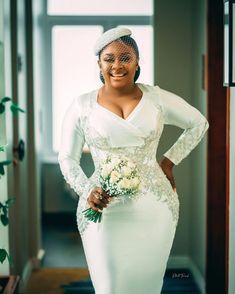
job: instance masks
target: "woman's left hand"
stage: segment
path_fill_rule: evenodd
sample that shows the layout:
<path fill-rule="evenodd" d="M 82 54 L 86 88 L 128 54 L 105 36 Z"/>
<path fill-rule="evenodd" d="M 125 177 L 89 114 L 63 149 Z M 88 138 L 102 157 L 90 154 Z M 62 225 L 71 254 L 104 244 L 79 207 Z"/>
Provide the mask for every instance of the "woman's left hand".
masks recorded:
<path fill-rule="evenodd" d="M 173 173 L 173 169 L 174 163 L 167 158 L 166 157 L 161 161 L 160 166 L 162 169 L 167 178 L 170 182 L 171 185 L 175 193 L 176 191 L 176 186 L 174 177 Z"/>

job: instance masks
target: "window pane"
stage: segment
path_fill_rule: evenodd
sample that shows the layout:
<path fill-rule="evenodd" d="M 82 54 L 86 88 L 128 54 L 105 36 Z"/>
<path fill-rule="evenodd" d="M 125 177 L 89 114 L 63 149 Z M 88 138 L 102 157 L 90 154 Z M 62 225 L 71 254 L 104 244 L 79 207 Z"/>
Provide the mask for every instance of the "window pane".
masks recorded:
<path fill-rule="evenodd" d="M 137 25 L 133 26 L 127 25 L 120 25 L 123 26 L 128 27 L 132 31 L 132 35 L 131 36 L 136 40 L 139 50 L 140 56 L 140 60 L 139 62 L 141 70 L 140 76 L 137 81 L 138 82 L 146 83 L 152 85 L 153 83 L 153 67 L 154 63 L 153 56 L 153 27 L 150 25 Z"/>
<path fill-rule="evenodd" d="M 93 49 L 95 41 L 103 32 L 103 26 L 54 26 L 52 32 L 52 92 L 53 126 L 53 149 L 56 153 L 59 148 L 61 132 L 62 121 L 66 110 L 71 103 L 74 97 L 99 87 L 101 83 L 99 80 L 99 69 L 97 63 L 97 59 L 93 53 Z"/>
<path fill-rule="evenodd" d="M 126 1 L 108 0 L 48 0 L 48 14 L 55 15 L 153 15 L 153 0 L 130 0 Z"/>

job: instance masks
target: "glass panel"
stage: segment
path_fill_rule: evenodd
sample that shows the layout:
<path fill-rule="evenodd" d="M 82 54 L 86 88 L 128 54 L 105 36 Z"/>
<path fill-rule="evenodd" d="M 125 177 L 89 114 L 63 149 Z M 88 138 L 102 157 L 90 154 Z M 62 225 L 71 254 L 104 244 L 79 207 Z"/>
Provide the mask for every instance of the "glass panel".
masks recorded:
<path fill-rule="evenodd" d="M 126 25 L 121 25 L 127 27 L 132 31 L 132 35 L 131 36 L 136 40 L 139 50 L 140 55 L 140 59 L 139 63 L 141 68 L 141 71 L 140 76 L 137 81 L 138 82 L 146 83 L 152 85 L 153 83 L 153 67 L 154 63 L 153 56 L 153 27 L 150 25 L 138 25 L 134 26 Z"/>
<path fill-rule="evenodd" d="M 229 81 L 228 70 L 229 72 L 229 21 L 228 17 L 229 9 L 228 2 L 224 3 L 224 83 L 226 83 L 226 85 Z"/>
<path fill-rule="evenodd" d="M 48 4 L 47 11 L 48 9 L 48 14 L 53 15 L 153 15 L 153 0 L 130 0 L 126 1 L 108 0 L 52 0 L 48 0 Z"/>
<path fill-rule="evenodd" d="M 66 110 L 71 103 L 74 97 L 78 95 L 92 90 L 100 86 L 102 84 L 99 80 L 99 69 L 97 65 L 97 59 L 94 54 L 93 51 L 94 44 L 97 38 L 103 33 L 103 26 L 54 26 L 52 32 L 52 87 L 53 131 L 53 149 L 56 153 L 59 149 L 62 121 Z"/>

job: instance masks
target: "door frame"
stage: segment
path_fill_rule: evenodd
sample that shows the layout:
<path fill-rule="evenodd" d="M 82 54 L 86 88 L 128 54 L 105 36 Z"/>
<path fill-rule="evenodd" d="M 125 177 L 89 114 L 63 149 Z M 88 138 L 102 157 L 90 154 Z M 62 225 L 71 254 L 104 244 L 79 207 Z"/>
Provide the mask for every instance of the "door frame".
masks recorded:
<path fill-rule="evenodd" d="M 224 39 L 223 16 L 223 1 L 219 0 L 207 0 L 207 32 L 208 80 L 208 118 L 210 126 L 208 134 L 207 173 L 207 236 L 206 259 L 206 293 L 209 294 L 215 293 L 228 294 L 228 261 L 229 227 L 229 136 L 230 128 L 229 124 L 230 118 L 230 89 L 223 86 L 223 49 Z"/>

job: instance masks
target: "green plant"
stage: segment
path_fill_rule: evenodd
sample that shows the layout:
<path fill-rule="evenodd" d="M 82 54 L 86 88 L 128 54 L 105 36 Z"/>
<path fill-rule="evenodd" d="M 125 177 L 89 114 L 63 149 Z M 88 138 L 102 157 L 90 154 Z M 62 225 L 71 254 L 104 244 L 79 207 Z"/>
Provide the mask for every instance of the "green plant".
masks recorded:
<path fill-rule="evenodd" d="M 0 220 L 3 226 L 7 226 L 9 224 L 9 220 L 8 213 L 9 207 L 15 200 L 15 198 L 9 198 L 9 199 L 4 202 L 5 203 L 0 202 Z M 7 257 L 8 259 L 8 261 L 11 262 L 11 260 L 9 255 L 5 249 L 1 248 L 0 249 L 0 262 L 3 263 Z"/>
<path fill-rule="evenodd" d="M 8 215 L 9 207 L 15 200 L 15 198 L 8 198 L 4 203 L 0 201 L 0 222 L 3 226 L 7 226 L 9 223 L 9 219 Z M 9 102 L 11 103 L 10 108 L 11 112 L 15 115 L 16 115 L 20 112 L 24 113 L 25 111 L 18 106 L 17 104 L 13 103 L 11 98 L 7 97 L 3 97 L 0 102 L 0 115 L 4 113 L 6 109 L 6 105 L 5 104 Z M 11 259 L 9 254 L 8 253 L 4 248 L 0 248 L 0 263 L 3 263 L 7 258 L 10 263 L 11 263 Z M 12 163 L 12 161 L 10 160 L 3 160 L 5 161 L 0 161 L 0 178 L 5 175 L 5 166 L 6 166 Z M 0 146 L 0 152 L 4 152 L 5 150 L 5 146 Z"/>
<path fill-rule="evenodd" d="M 11 102 L 11 104 L 10 109 L 12 113 L 16 115 L 17 114 L 19 113 L 17 112 L 25 112 L 24 110 L 20 108 L 17 104 L 13 103 L 11 98 L 7 97 L 3 97 L 1 100 L 0 105 L 0 114 L 4 113 L 6 108 L 5 105 L 7 102 Z"/>

